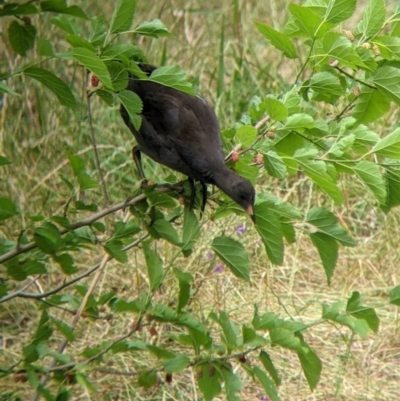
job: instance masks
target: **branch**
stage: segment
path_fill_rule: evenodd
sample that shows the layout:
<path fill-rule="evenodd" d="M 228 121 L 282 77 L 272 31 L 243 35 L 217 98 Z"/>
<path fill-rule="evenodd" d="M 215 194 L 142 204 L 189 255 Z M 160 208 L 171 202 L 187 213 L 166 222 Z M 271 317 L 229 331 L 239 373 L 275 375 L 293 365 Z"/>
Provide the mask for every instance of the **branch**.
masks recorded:
<path fill-rule="evenodd" d="M 102 262 L 99 262 L 91 268 L 87 270 L 83 273 L 68 281 L 44 293 L 28 293 L 22 292 L 26 287 L 25 285 L 22 290 L 9 294 L 0 299 L 0 304 L 16 297 L 24 298 L 37 299 L 42 299 L 57 293 L 63 289 L 88 276 L 100 268 Z M 123 248 L 124 251 L 131 249 L 142 241 L 149 236 L 149 234 L 145 234 L 130 244 Z M 114 259 L 110 255 L 110 260 Z"/>
<path fill-rule="evenodd" d="M 60 230 L 60 234 L 63 235 L 71 231 L 75 230 L 84 226 L 89 226 L 98 220 L 110 214 L 134 205 L 147 197 L 144 193 L 135 197 L 128 201 L 121 202 L 113 206 L 110 206 L 98 212 L 87 218 L 70 225 L 71 226 L 67 229 L 64 228 Z M 12 250 L 7 252 L 0 256 L 0 264 L 3 263 L 16 256 L 29 251 L 37 247 L 36 242 L 31 242 L 27 244 L 19 246 Z M 156 191 L 161 193 L 166 192 L 170 192 L 172 188 L 164 187 L 160 187 L 155 189 Z"/>
<path fill-rule="evenodd" d="M 90 134 L 91 136 L 91 140 L 94 152 L 96 168 L 99 174 L 100 181 L 103 193 L 106 208 L 110 204 L 107 189 L 104 178 L 101 168 L 100 163 L 97 147 L 95 135 L 92 122 L 91 107 L 91 97 L 88 92 L 86 96 L 87 103 L 88 121 Z M 86 75 L 86 80 L 88 84 L 89 77 L 89 71 Z"/>
<path fill-rule="evenodd" d="M 377 87 L 365 81 L 359 79 L 347 72 L 336 64 L 337 63 L 332 63 L 331 66 L 336 69 L 340 72 L 356 82 L 357 82 L 368 87 L 372 89 L 377 89 Z"/>

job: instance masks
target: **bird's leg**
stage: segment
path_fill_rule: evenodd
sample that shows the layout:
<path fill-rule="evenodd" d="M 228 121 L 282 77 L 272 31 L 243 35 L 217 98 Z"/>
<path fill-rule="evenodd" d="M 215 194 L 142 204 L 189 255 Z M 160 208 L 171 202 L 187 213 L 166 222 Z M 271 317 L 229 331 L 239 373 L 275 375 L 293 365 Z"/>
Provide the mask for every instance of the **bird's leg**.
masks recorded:
<path fill-rule="evenodd" d="M 193 179 L 189 177 L 188 180 L 188 181 L 190 185 L 190 191 L 191 189 L 189 205 L 189 210 L 192 210 L 194 205 L 195 196 L 196 194 L 195 183 Z"/>
<path fill-rule="evenodd" d="M 141 182 L 141 187 L 143 190 L 146 186 L 147 188 L 147 180 L 145 177 L 141 162 L 141 153 L 137 145 L 132 148 L 132 156 L 140 176 L 142 183 Z"/>
<path fill-rule="evenodd" d="M 202 189 L 202 199 L 201 212 L 204 213 L 205 208 L 207 201 L 207 186 L 204 182 L 200 182 Z"/>

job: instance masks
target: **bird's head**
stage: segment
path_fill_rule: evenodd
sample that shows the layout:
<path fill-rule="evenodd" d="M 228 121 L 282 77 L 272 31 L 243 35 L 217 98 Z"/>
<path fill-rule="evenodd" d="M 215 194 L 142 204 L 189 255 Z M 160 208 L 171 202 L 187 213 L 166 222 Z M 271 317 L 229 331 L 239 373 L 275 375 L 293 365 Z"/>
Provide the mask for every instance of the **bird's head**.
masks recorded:
<path fill-rule="evenodd" d="M 252 184 L 241 176 L 236 175 L 235 179 L 231 183 L 231 187 L 226 191 L 229 196 L 248 213 L 254 223 L 255 221 L 254 207 L 255 195 L 255 190 Z"/>

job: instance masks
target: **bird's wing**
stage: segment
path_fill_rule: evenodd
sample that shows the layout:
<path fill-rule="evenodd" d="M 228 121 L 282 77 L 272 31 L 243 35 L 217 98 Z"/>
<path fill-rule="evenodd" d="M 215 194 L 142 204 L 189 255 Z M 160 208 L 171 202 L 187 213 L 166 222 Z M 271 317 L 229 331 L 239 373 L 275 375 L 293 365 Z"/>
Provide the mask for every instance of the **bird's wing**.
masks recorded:
<path fill-rule="evenodd" d="M 173 91 L 167 87 L 156 86 L 156 90 L 151 90 L 151 85 L 143 80 L 141 85 L 146 85 L 147 89 L 143 93 L 142 100 L 144 105 L 142 114 L 146 121 L 152 125 L 155 133 L 159 136 L 160 141 L 169 146 L 173 146 L 181 158 L 194 174 L 194 178 L 201 179 L 206 182 L 213 182 L 213 170 L 223 163 L 223 158 L 218 122 L 216 117 L 210 106 L 202 99 L 193 97 L 177 91 Z"/>

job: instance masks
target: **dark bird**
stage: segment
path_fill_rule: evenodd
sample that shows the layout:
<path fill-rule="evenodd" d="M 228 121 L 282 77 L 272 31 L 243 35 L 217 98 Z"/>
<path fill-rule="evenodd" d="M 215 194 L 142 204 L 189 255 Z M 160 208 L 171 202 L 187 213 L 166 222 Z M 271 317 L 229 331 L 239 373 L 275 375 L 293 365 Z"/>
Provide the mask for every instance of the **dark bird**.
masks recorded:
<path fill-rule="evenodd" d="M 199 181 L 203 189 L 203 208 L 207 197 L 206 184 L 213 184 L 219 188 L 246 211 L 254 221 L 254 213 L 253 208 L 255 196 L 255 190 L 251 183 L 228 168 L 225 163 L 218 121 L 213 110 L 206 100 L 148 80 L 141 80 L 134 76 L 130 76 L 127 89 L 136 93 L 142 101 L 143 107 L 141 115 L 142 123 L 138 132 L 131 123 L 127 110 L 121 105 L 120 111 L 124 121 L 136 139 L 137 144 L 132 151 L 134 159 L 143 178 L 144 177 L 140 162 L 140 151 L 157 162 L 188 176 L 192 186 L 192 195 L 194 190 L 193 180 Z M 149 76 L 157 67 L 139 63 L 139 68 Z"/>

